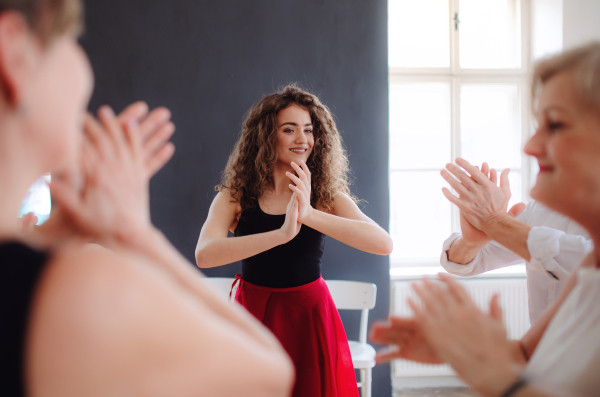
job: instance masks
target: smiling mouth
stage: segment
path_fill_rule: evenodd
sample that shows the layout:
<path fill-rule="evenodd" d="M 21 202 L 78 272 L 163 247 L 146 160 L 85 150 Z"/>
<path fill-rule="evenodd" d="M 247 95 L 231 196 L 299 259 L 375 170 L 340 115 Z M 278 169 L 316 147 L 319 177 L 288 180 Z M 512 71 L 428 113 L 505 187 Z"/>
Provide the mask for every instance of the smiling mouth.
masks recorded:
<path fill-rule="evenodd" d="M 289 150 L 297 154 L 305 154 L 307 151 L 307 149 L 291 149 Z"/>

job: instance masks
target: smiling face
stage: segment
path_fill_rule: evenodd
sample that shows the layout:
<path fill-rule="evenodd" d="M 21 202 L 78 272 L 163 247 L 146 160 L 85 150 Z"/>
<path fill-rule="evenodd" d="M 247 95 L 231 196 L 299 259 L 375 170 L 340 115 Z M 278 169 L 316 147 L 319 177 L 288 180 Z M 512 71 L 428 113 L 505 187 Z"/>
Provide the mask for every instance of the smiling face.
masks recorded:
<path fill-rule="evenodd" d="M 306 162 L 311 154 L 314 145 L 314 141 L 312 121 L 309 112 L 305 109 L 297 105 L 292 105 L 278 112 L 277 119 L 277 139 L 276 146 L 278 162 L 283 163 L 289 166 L 292 161 L 298 164 L 302 161 Z"/>
<path fill-rule="evenodd" d="M 584 102 L 577 92 L 572 71 L 563 71 L 550 78 L 544 85 L 541 92 L 536 116 L 539 126 L 535 134 L 525 146 L 525 152 L 538 160 L 540 170 L 536 183 L 531 192 L 533 198 L 585 225 L 600 220 L 600 145 L 600 111 Z"/>

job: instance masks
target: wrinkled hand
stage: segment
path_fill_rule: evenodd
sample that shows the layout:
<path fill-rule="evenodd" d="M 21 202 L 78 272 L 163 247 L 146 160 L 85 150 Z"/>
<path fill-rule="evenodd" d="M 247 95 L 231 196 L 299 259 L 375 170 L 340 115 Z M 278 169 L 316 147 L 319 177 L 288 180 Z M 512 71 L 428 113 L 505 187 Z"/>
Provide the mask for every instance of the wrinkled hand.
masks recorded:
<path fill-rule="evenodd" d="M 50 187 L 53 199 L 57 202 L 61 211 L 77 230 L 77 234 L 84 235 L 102 243 L 123 242 L 135 237 L 136 233 L 150 227 L 148 189 L 149 178 L 168 161 L 174 152 L 174 146 L 167 142 L 175 129 L 170 120 L 170 112 L 163 108 L 153 111 L 139 123 L 131 120 L 124 126 L 124 118 L 117 118 L 109 107 L 102 107 L 98 113 L 99 121 L 90 115 L 86 116 L 84 126 L 85 141 L 82 146 L 81 157 L 80 176 L 77 181 L 54 177 Z M 123 113 L 140 115 L 145 113 L 144 106 L 138 103 L 131 106 Z"/>
<path fill-rule="evenodd" d="M 457 158 L 456 163 L 467 171 L 470 176 L 454 164 L 447 164 L 447 170 L 442 170 L 441 175 L 460 196 L 454 196 L 447 187 L 442 189 L 446 198 L 460 209 L 462 217 L 478 230 L 485 232 L 487 227 L 506 215 L 508 203 L 511 195 L 508 178 L 509 169 L 504 170 L 500 176 L 500 186 L 497 185 L 497 174 L 494 169 L 490 170 L 489 178 L 480 170 L 463 159 Z M 456 177 L 458 181 L 450 174 L 451 173 Z"/>
<path fill-rule="evenodd" d="M 498 381 L 509 379 L 509 383 L 516 378 L 514 357 L 502 321 L 502 311 L 496 294 L 490 302 L 490 315 L 483 314 L 473 302 L 464 288 L 449 275 L 439 274 L 440 278 L 445 285 L 441 285 L 425 278 L 422 283 L 417 283 L 412 286 L 424 305 L 420 306 L 409 298 L 409 303 L 415 314 L 414 319 L 423 331 L 424 336 L 440 359 L 450 364 L 460 377 L 482 394 L 489 395 L 501 394 L 508 385 Z"/>
<path fill-rule="evenodd" d="M 379 351 L 376 356 L 376 361 L 379 363 L 387 362 L 396 359 L 402 359 L 431 364 L 440 364 L 444 362 L 437 355 L 425 337 L 422 330 L 417 322 L 411 318 L 402 318 L 391 316 L 388 322 L 376 322 L 371 329 L 370 339 L 376 343 L 384 345 L 392 345 L 391 349 Z"/>
<path fill-rule="evenodd" d="M 312 214 L 313 208 L 310 203 L 311 195 L 311 174 L 305 162 L 303 160 L 301 166 L 300 166 L 294 162 L 291 163 L 292 168 L 297 172 L 297 176 L 290 172 L 286 172 L 286 175 L 291 179 L 294 184 L 289 185 L 290 189 L 296 194 L 299 204 L 299 211 L 298 220 L 302 223 Z"/>
<path fill-rule="evenodd" d="M 297 197 L 296 193 L 293 193 L 289 203 L 286 209 L 286 215 L 284 223 L 280 229 L 283 235 L 284 242 L 286 243 L 292 240 L 299 232 L 302 225 L 298 220 L 299 206 L 299 201 Z"/>

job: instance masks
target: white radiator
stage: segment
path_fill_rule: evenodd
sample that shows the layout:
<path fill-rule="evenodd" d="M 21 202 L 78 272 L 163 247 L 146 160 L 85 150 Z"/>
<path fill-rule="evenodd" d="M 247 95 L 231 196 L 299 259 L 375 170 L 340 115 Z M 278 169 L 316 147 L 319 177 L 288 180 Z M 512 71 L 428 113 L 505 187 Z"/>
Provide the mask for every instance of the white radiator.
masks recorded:
<path fill-rule="evenodd" d="M 500 293 L 500 300 L 503 311 L 504 321 L 509 339 L 517 339 L 523 336 L 529 328 L 528 300 L 526 282 L 526 278 L 515 278 L 501 279 L 495 278 L 493 279 L 461 279 L 460 281 L 466 288 L 478 306 L 485 312 L 489 312 L 489 303 L 493 294 L 497 292 Z M 444 377 L 456 375 L 448 365 L 425 365 L 403 360 L 395 360 L 393 367 L 394 378 L 437 377 Z M 415 280 L 403 280 L 393 282 L 393 293 L 394 299 L 393 312 L 399 316 L 411 316 L 412 312 L 407 302 L 408 296 L 418 302 L 416 295 L 410 285 Z"/>

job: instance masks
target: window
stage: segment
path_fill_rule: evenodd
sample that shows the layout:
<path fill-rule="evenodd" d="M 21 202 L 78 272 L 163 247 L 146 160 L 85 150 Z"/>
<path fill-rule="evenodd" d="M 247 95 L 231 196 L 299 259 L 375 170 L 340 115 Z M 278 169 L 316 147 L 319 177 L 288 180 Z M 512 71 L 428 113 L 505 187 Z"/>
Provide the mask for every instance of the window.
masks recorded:
<path fill-rule="evenodd" d="M 41 177 L 30 187 L 26 195 L 20 204 L 19 217 L 21 217 L 26 214 L 32 212 L 37 216 L 38 220 L 37 224 L 39 225 L 46 221 L 49 218 L 51 209 L 51 204 L 50 193 L 48 185 L 51 180 L 51 176 L 49 174 Z"/>
<path fill-rule="evenodd" d="M 529 134 L 528 68 L 529 54 L 529 19 L 528 0 L 389 0 L 390 162 L 390 232 L 394 241 L 394 251 L 391 257 L 391 267 L 423 265 L 438 266 L 443 241 L 454 231 L 460 231 L 458 210 L 442 195 L 441 188 L 447 185 L 438 172 L 459 156 L 479 166 L 484 161 L 499 170 L 510 167 L 511 205 L 528 199 L 530 167 L 529 160 L 522 152 L 522 147 Z"/>

